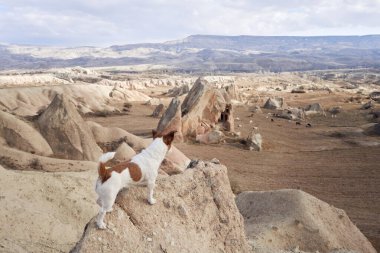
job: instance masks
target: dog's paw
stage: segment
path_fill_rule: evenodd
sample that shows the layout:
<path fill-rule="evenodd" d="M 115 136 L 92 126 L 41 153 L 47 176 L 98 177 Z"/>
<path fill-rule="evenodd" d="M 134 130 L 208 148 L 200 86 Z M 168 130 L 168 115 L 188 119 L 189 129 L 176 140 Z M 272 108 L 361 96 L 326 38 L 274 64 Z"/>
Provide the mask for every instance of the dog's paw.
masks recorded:
<path fill-rule="evenodd" d="M 154 205 L 156 203 L 156 199 L 152 198 L 150 199 L 148 199 L 149 204 Z"/>
<path fill-rule="evenodd" d="M 102 229 L 103 230 L 107 228 L 105 223 L 103 222 L 99 223 L 97 223 L 98 229 Z"/>

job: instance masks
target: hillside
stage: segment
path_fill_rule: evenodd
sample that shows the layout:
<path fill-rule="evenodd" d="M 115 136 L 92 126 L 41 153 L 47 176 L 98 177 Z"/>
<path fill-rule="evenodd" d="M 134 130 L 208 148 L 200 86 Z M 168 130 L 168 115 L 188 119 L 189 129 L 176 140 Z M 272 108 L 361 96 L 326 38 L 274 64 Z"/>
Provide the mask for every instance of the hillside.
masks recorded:
<path fill-rule="evenodd" d="M 93 67 L 150 64 L 166 66 L 177 71 L 209 72 L 211 71 L 232 72 L 271 71 L 279 72 L 286 71 L 355 68 L 370 67 L 375 68 L 380 67 L 380 35 L 354 36 L 321 36 L 307 37 L 285 36 L 227 36 L 205 35 L 193 35 L 183 39 L 161 43 L 151 43 L 119 45 L 104 48 L 94 47 L 77 47 L 67 48 L 40 46 L 0 45 L 0 70 L 5 70 L 21 68 L 35 69 L 76 66 Z"/>

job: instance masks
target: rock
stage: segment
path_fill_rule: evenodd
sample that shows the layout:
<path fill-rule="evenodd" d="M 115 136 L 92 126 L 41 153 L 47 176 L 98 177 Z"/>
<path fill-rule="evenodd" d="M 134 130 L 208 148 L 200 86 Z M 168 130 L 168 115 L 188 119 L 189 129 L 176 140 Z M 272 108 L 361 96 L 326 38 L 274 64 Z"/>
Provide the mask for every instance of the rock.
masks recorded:
<path fill-rule="evenodd" d="M 370 100 L 370 101 L 362 105 L 361 108 L 362 110 L 366 110 L 369 109 L 374 108 L 374 105 L 373 100 Z"/>
<path fill-rule="evenodd" d="M 317 103 L 312 103 L 314 104 L 307 105 L 304 109 L 306 115 L 315 114 L 322 114 L 326 115 L 325 114 L 324 110 L 321 104 Z"/>
<path fill-rule="evenodd" d="M 96 141 L 100 146 L 105 147 L 109 146 L 108 151 L 112 151 L 116 149 L 123 142 L 125 142 L 136 151 L 138 152 L 147 147 L 152 140 L 142 138 L 132 134 L 120 128 L 114 127 L 103 127 L 99 124 L 91 121 L 86 121 L 86 123 L 90 128 L 93 135 Z"/>
<path fill-rule="evenodd" d="M 44 156 L 49 156 L 53 154 L 53 152 L 51 148 L 47 142 L 38 131 L 31 126 L 25 122 L 6 112 L 0 111 L 0 137 L 4 138 L 6 144 L 17 149 L 36 154 Z"/>
<path fill-rule="evenodd" d="M 277 109 L 286 107 L 286 105 L 283 98 L 276 97 L 274 98 L 269 98 L 264 105 L 264 108 L 267 109 Z"/>
<path fill-rule="evenodd" d="M 299 94 L 306 93 L 306 91 L 302 88 L 294 88 L 296 89 L 293 89 L 292 88 L 291 93 L 298 93 Z"/>
<path fill-rule="evenodd" d="M 380 91 L 374 91 L 373 93 L 372 91 L 369 95 L 369 97 L 373 100 L 377 102 L 380 102 Z"/>
<path fill-rule="evenodd" d="M 222 113 L 221 111 L 220 122 L 222 123 L 222 127 L 223 127 L 225 131 L 233 132 L 234 130 L 234 123 L 233 108 L 232 104 L 227 104 L 225 109 Z M 235 118 L 238 120 L 240 120 L 240 118 Z"/>
<path fill-rule="evenodd" d="M 114 158 L 112 159 L 119 161 L 127 161 L 131 159 L 136 153 L 127 143 L 123 142 L 122 143 L 118 148 L 117 148 L 115 152 L 116 152 Z"/>
<path fill-rule="evenodd" d="M 260 106 L 257 105 L 253 107 L 250 111 L 254 113 L 262 113 L 262 111 L 260 107 Z"/>
<path fill-rule="evenodd" d="M 172 146 L 165 157 L 160 167 L 160 169 L 169 175 L 179 174 L 183 172 L 189 165 L 191 161 L 190 159 L 174 146 L 172 144 Z"/>
<path fill-rule="evenodd" d="M 216 158 L 214 158 L 210 161 L 215 164 L 220 164 L 220 161 Z"/>
<path fill-rule="evenodd" d="M 70 100 L 64 94 L 57 94 L 48 107 L 38 119 L 38 125 L 41 132 L 51 147 L 55 155 L 61 158 L 79 160 L 90 160 L 94 161 L 98 159 L 102 152 L 98 145 L 97 145 L 89 127 L 85 123 Z"/>
<path fill-rule="evenodd" d="M 160 167 L 160 171 L 162 171 L 167 175 L 173 175 L 182 173 L 184 170 L 175 164 L 171 161 L 167 159 L 164 159 Z"/>
<path fill-rule="evenodd" d="M 203 144 L 216 144 L 221 143 L 224 138 L 224 133 L 218 130 L 212 130 L 212 131 L 202 134 L 196 136 L 196 141 Z"/>
<path fill-rule="evenodd" d="M 168 133 L 171 131 L 178 131 L 175 133 L 175 137 L 174 142 L 179 142 L 183 141 L 182 128 L 181 104 L 180 100 L 177 98 L 173 98 L 170 104 L 160 120 L 157 127 L 157 131 L 162 133 L 163 134 Z"/>
<path fill-rule="evenodd" d="M 184 138 L 191 137 L 195 137 L 197 128 L 202 124 L 210 125 L 216 125 L 222 114 L 226 109 L 228 102 L 225 97 L 228 97 L 228 95 L 224 89 L 217 89 L 213 87 L 204 79 L 198 78 L 189 93 L 188 93 L 181 106 L 182 114 L 182 131 Z M 233 120 L 233 117 L 230 119 Z"/>
<path fill-rule="evenodd" d="M 300 190 L 277 190 L 279 191 L 257 192 L 242 192 L 237 196 L 236 201 L 238 207 L 245 220 L 245 228 L 246 234 L 250 243 L 254 248 L 254 252 L 260 253 L 273 252 L 280 252 L 299 247 L 302 251 L 309 252 L 339 252 L 339 250 L 358 252 L 375 253 L 376 251 L 365 237 L 360 231 L 350 220 L 344 211 L 336 208 Z"/>
<path fill-rule="evenodd" d="M 259 133 L 254 129 L 249 135 L 246 140 L 246 145 L 249 150 L 252 150 L 261 151 L 262 147 L 262 137 L 260 133 Z"/>
<path fill-rule="evenodd" d="M 305 114 L 303 110 L 304 109 L 294 108 L 287 108 L 289 109 L 284 109 L 276 112 L 274 115 L 276 117 L 285 119 L 290 120 L 304 120 L 305 118 Z"/>
<path fill-rule="evenodd" d="M 178 97 L 182 95 L 187 94 L 190 90 L 190 86 L 187 84 L 185 84 L 179 87 L 175 87 L 171 89 L 169 89 L 168 93 L 167 91 L 167 96 L 172 97 Z"/>
<path fill-rule="evenodd" d="M 163 164 L 161 165 L 161 169 L 167 173 L 169 175 L 182 173 L 189 165 L 191 161 L 191 160 L 173 145 L 172 145 L 170 149 L 167 153 L 164 160 Z"/>
<path fill-rule="evenodd" d="M 229 97 L 229 99 L 239 101 L 243 101 L 243 99 L 241 95 L 238 90 L 237 86 L 235 84 L 231 84 L 231 85 L 225 87 L 225 89 Z"/>
<path fill-rule="evenodd" d="M 95 163 L 92 166 L 88 167 L 86 172 L 45 173 L 26 171 L 15 171 L 13 169 L 5 169 L 0 165 L 0 203 L 0 220 L 1 224 L 0 235 L 0 252 L 5 253 L 14 253 L 39 252 L 44 253 L 51 252 L 68 252 L 79 239 L 88 220 L 93 216 L 97 206 L 93 199 L 95 195 L 93 184 L 96 178 Z"/>
<path fill-rule="evenodd" d="M 166 107 L 162 104 L 159 104 L 155 109 L 152 114 L 152 117 L 159 117 L 163 115 L 165 108 Z"/>
<path fill-rule="evenodd" d="M 366 135 L 379 136 L 380 136 L 380 123 L 370 123 L 372 124 L 368 124 L 363 127 L 364 128 L 364 132 Z"/>
<path fill-rule="evenodd" d="M 226 167 L 207 162 L 207 166 L 187 170 L 182 174 L 169 177 L 159 178 L 155 192 L 155 196 L 158 202 L 153 206 L 146 204 L 146 188 L 133 187 L 126 191 L 119 192 L 113 212 L 107 213 L 105 220 L 108 224 L 115 224 L 114 230 L 119 236 L 115 236 L 107 230 L 97 230 L 94 218 L 86 226 L 82 238 L 71 252 L 98 252 L 106 241 L 108 252 L 162 252 L 164 248 L 168 252 L 193 252 L 197 253 L 208 252 L 246 252 L 250 252 L 244 233 L 243 220 L 234 201 L 234 195 L 231 190 Z M 154 234 L 152 242 L 146 244 L 146 233 Z M 102 237 L 102 242 L 97 241 L 97 237 Z"/>
<path fill-rule="evenodd" d="M 131 90 L 123 88 L 114 88 L 110 93 L 110 97 L 112 97 L 114 99 L 123 100 L 121 101 L 128 102 L 144 102 L 148 101 L 148 103 L 152 100 L 150 97 L 140 92 L 135 90 Z"/>
<path fill-rule="evenodd" d="M 157 105 L 161 104 L 161 100 L 158 98 L 151 98 L 151 100 L 150 98 L 146 104 L 146 105 L 159 106 Z"/>

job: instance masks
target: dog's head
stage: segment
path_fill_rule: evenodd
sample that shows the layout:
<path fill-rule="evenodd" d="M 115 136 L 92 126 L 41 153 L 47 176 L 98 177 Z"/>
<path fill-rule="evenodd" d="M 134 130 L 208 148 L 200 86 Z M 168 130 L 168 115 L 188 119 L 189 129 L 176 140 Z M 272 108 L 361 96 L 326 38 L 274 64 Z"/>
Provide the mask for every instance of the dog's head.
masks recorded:
<path fill-rule="evenodd" d="M 155 130 L 152 130 L 153 139 L 160 138 L 162 138 L 163 142 L 167 145 L 168 149 L 169 150 L 174 139 L 174 136 L 177 131 L 172 131 L 166 134 L 164 134 L 160 133 Z"/>

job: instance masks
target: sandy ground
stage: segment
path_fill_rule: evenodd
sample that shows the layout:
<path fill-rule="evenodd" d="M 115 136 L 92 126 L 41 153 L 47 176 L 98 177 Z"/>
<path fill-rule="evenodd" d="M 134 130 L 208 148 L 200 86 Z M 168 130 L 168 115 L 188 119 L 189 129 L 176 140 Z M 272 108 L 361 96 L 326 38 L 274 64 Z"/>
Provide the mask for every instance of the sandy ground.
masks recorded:
<path fill-rule="evenodd" d="M 236 129 L 245 137 L 254 126 L 259 127 L 259 131 L 263 137 L 263 144 L 264 150 L 260 152 L 245 151 L 239 143 L 214 145 L 202 145 L 194 143 L 187 143 L 177 144 L 178 148 L 191 158 L 211 159 L 215 157 L 228 166 L 231 184 L 235 192 L 251 190 L 271 190 L 287 188 L 301 189 L 339 208 L 344 209 L 352 220 L 373 244 L 380 251 L 380 169 L 379 163 L 380 143 L 380 137 L 369 137 L 355 133 L 360 126 L 368 123 L 367 112 L 359 110 L 361 104 L 351 104 L 343 102 L 351 95 L 343 94 L 329 94 L 324 91 L 304 94 L 277 94 L 285 97 L 288 104 L 292 106 L 301 106 L 315 102 L 320 102 L 326 107 L 342 105 L 344 110 L 337 118 L 318 116 L 309 118 L 300 126 L 283 119 L 275 119 L 273 123 L 267 116 L 268 111 L 252 116 L 248 107 L 237 107 L 235 113 L 235 117 L 239 117 L 241 121 L 235 121 L 236 126 L 241 123 L 242 127 Z M 149 116 L 155 108 L 151 106 L 134 104 L 130 115 L 89 119 L 106 126 L 116 126 L 141 136 L 149 136 L 152 129 L 157 126 L 158 120 Z M 312 128 L 305 128 L 305 122 L 311 122 Z"/>

